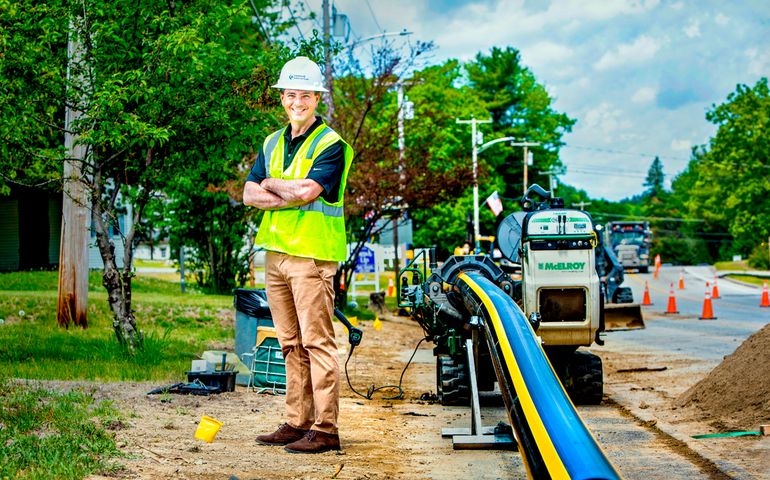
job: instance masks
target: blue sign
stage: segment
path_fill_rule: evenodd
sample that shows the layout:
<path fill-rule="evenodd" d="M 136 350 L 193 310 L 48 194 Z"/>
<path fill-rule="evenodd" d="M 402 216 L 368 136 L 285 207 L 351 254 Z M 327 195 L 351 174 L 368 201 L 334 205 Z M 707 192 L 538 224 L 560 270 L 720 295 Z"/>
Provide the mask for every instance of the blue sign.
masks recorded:
<path fill-rule="evenodd" d="M 375 254 L 373 250 L 367 246 L 363 246 L 358 256 L 356 266 L 354 272 L 357 273 L 375 273 Z"/>

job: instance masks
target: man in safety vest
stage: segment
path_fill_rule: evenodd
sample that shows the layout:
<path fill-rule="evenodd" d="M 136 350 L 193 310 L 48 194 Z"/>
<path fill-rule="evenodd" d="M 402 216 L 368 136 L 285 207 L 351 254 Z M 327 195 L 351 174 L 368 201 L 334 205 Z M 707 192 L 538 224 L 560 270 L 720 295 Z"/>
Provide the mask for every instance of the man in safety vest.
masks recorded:
<path fill-rule="evenodd" d="M 339 366 L 332 322 L 334 305 L 333 279 L 339 262 L 346 259 L 346 236 L 343 208 L 344 190 L 353 155 L 351 147 L 315 114 L 322 92 L 326 92 L 318 65 L 306 57 L 298 57 L 284 64 L 278 83 L 273 87 L 281 90 L 281 101 L 289 120 L 288 126 L 266 137 L 246 183 L 243 196 L 244 204 L 266 210 L 256 237 L 256 245 L 267 250 L 265 267 L 267 296 L 286 366 L 286 421 L 274 433 L 257 436 L 257 442 L 266 445 L 285 445 L 286 450 L 293 453 L 316 453 L 340 448 L 337 424 L 339 405 Z"/>

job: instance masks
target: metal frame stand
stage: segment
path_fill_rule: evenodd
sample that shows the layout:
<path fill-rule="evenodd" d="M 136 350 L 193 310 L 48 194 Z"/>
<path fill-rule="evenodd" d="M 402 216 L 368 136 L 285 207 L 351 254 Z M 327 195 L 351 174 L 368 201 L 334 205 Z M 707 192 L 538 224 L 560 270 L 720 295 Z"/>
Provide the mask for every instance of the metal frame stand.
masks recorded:
<path fill-rule="evenodd" d="M 485 427 L 482 425 L 478 386 L 476 372 L 476 362 L 477 328 L 472 331 L 473 338 L 466 340 L 466 349 L 471 390 L 471 428 L 442 428 L 442 437 L 452 437 L 453 449 L 457 450 L 466 449 L 482 449 L 517 450 L 517 444 L 510 430 L 499 426 L 489 426 Z M 472 326 L 476 322 L 475 326 L 479 326 L 480 317 L 474 317 L 471 322 Z"/>

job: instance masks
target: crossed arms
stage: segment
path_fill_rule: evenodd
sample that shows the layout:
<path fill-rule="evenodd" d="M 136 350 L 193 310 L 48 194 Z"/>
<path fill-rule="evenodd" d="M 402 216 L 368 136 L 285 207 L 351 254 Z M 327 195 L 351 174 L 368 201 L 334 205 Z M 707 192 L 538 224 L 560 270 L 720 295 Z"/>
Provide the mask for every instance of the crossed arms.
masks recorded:
<path fill-rule="evenodd" d="M 269 177 L 258 183 L 251 181 L 245 183 L 243 195 L 243 204 L 265 210 L 275 210 L 303 205 L 314 201 L 323 192 L 323 188 L 316 180 L 306 179 L 285 180 Z"/>

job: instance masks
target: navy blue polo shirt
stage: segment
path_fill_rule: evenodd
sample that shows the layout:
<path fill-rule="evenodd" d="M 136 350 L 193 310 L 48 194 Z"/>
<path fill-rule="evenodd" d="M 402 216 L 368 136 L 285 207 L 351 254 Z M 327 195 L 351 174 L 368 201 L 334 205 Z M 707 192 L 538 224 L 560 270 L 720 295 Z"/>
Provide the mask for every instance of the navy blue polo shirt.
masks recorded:
<path fill-rule="evenodd" d="M 345 144 L 340 140 L 327 148 L 317 156 L 306 178 L 316 181 L 323 189 L 320 197 L 330 203 L 338 202 L 340 184 L 345 162 L 344 153 Z M 315 121 L 305 133 L 294 138 L 291 137 L 291 125 L 284 130 L 284 139 L 286 147 L 284 151 L 284 170 L 289 167 L 299 147 L 310 134 L 323 123 L 321 117 L 316 116 Z M 258 184 L 267 177 L 263 148 L 260 147 L 258 155 L 247 179 Z"/>

